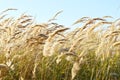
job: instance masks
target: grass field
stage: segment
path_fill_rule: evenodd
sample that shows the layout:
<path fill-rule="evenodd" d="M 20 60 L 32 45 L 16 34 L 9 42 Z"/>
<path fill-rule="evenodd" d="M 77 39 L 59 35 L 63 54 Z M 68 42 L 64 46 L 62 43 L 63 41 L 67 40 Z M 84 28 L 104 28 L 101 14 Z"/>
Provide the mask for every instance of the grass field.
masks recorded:
<path fill-rule="evenodd" d="M 62 11 L 59 12 L 45 23 L 35 23 L 34 19 L 31 15 L 21 14 L 21 16 L 17 18 L 13 17 L 7 17 L 7 15 L 6 15 L 8 11 L 17 10 L 15 9 L 8 9 L 0 13 L 0 80 L 120 80 L 120 19 L 117 19 L 113 21 L 108 19 L 112 19 L 112 17 L 110 16 L 105 16 L 101 18 L 97 18 L 83 17 L 73 23 L 73 26 L 78 25 L 82 25 L 73 30 L 68 30 L 71 28 L 68 28 L 63 25 L 55 23 L 56 16 L 60 14 L 61 12 Z"/>

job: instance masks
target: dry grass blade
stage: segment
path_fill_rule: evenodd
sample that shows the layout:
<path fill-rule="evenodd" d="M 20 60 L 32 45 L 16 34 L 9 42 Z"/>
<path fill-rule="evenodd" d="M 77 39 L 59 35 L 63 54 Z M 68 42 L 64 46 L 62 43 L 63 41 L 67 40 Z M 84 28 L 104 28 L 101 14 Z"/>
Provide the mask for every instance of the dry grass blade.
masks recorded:
<path fill-rule="evenodd" d="M 84 17 L 82 18 L 81 18 L 74 22 L 73 25 L 86 21 L 90 19 L 89 17 Z"/>
<path fill-rule="evenodd" d="M 56 20 L 56 18 L 59 14 L 63 12 L 63 10 L 58 12 L 52 17 L 52 18 L 47 21 L 50 22 L 54 20 Z"/>
<path fill-rule="evenodd" d="M 70 28 L 61 28 L 63 29 L 59 29 L 50 34 L 47 40 L 50 41 L 51 41 L 51 40 L 54 36 L 60 32 L 62 32 L 68 30 Z"/>
<path fill-rule="evenodd" d="M 81 38 L 81 37 L 77 39 L 71 46 L 69 50 L 69 52 L 72 52 L 77 44 L 79 43 L 77 42 L 81 42 L 84 38 Z"/>
<path fill-rule="evenodd" d="M 99 18 L 93 18 L 93 21 L 98 20 L 103 21 L 107 21 L 105 19 Z"/>
<path fill-rule="evenodd" d="M 5 16 L 6 18 L 7 14 L 3 14 L 5 15 L 0 16 L 0 20 L 2 20 Z"/>
<path fill-rule="evenodd" d="M 92 18 L 94 19 L 89 19 L 85 24 L 80 30 L 81 31 L 82 31 L 86 28 L 87 28 L 88 25 L 92 24 L 96 21 L 107 21 L 105 19 L 99 18 Z"/>
<path fill-rule="evenodd" d="M 115 26 L 120 26 L 120 18 L 114 21 Z"/>
<path fill-rule="evenodd" d="M 0 64 L 0 69 L 4 69 L 2 68 L 7 69 L 8 68 L 7 65 L 3 64 Z"/>
<path fill-rule="evenodd" d="M 16 20 L 21 20 L 27 18 L 31 18 L 33 16 L 27 15 L 24 13 Z"/>
<path fill-rule="evenodd" d="M 71 72 L 72 76 L 72 80 L 74 79 L 80 69 L 80 63 L 79 62 L 75 62 L 73 65 Z"/>
<path fill-rule="evenodd" d="M 37 24 L 33 26 L 32 27 L 32 28 L 39 27 L 45 28 L 48 27 L 48 24 L 44 23 L 40 24 Z"/>
<path fill-rule="evenodd" d="M 9 11 L 14 10 L 18 10 L 14 8 L 9 8 L 5 10 L 0 13 L 1 14 L 2 14 Z"/>
<path fill-rule="evenodd" d="M 120 45 L 120 41 L 116 42 L 112 45 L 114 46 L 116 46 Z"/>
<path fill-rule="evenodd" d="M 120 31 L 120 30 L 116 30 L 118 31 L 112 31 L 111 33 L 107 34 L 105 34 L 105 38 L 107 38 L 111 36 L 119 35 Z"/>
<path fill-rule="evenodd" d="M 22 24 L 28 22 L 32 20 L 33 19 L 27 19 L 21 22 Z"/>
<path fill-rule="evenodd" d="M 111 16 L 103 16 L 103 18 L 114 18 Z"/>
<path fill-rule="evenodd" d="M 93 25 L 88 31 L 90 32 L 96 28 L 97 27 L 103 24 L 112 24 L 112 22 L 98 22 L 98 23 Z"/>

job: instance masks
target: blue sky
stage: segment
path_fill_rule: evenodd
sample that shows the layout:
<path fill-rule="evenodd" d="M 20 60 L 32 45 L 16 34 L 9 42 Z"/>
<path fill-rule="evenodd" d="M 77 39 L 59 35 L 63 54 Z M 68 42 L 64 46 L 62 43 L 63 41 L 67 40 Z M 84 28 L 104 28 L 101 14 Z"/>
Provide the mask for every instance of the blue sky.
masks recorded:
<path fill-rule="evenodd" d="M 26 13 L 31 15 L 35 17 L 37 22 L 45 22 L 49 19 L 57 12 L 63 10 L 63 14 L 62 12 L 57 18 L 59 20 L 55 21 L 58 22 L 60 24 L 64 24 L 65 26 L 69 26 L 75 21 L 80 18 L 85 16 L 94 17 L 100 17 L 104 16 L 108 15 L 106 16 L 111 16 L 115 18 L 115 19 L 120 18 L 120 0 L 0 0 L 0 11 L 2 11 L 8 8 L 16 8 L 19 10 L 14 12 L 14 11 L 8 14 L 12 14 L 16 16 L 17 14 L 17 16 L 25 12 Z"/>

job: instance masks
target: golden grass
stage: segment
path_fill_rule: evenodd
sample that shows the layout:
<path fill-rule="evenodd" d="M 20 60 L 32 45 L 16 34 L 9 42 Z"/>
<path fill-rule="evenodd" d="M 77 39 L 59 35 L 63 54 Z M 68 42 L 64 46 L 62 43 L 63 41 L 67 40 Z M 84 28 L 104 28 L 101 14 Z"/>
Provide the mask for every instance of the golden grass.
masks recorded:
<path fill-rule="evenodd" d="M 109 16 L 105 16 L 102 18 L 94 18 L 84 17 L 76 21 L 73 25 L 80 23 L 84 24 L 81 27 L 71 31 L 65 32 L 65 31 L 69 29 L 62 25 L 61 25 L 51 22 L 55 20 L 57 15 L 61 13 L 62 11 L 58 12 L 52 19 L 48 20 L 48 22 L 39 24 L 34 23 L 32 16 L 26 15 L 27 14 L 22 14 L 19 18 L 15 19 L 13 17 L 5 18 L 7 11 L 15 10 L 17 9 L 8 9 L 2 12 L 1 11 L 0 20 L 0 53 L 2 58 L 0 60 L 0 72 L 1 70 L 0 77 L 1 79 L 5 79 L 13 80 L 11 79 L 20 80 L 49 80 L 57 80 L 55 79 L 62 80 L 74 80 L 74 79 L 78 80 L 82 80 L 82 74 L 84 73 L 78 73 L 81 71 L 88 70 L 90 69 L 84 69 L 88 67 L 90 68 L 91 67 L 88 60 L 92 61 L 94 58 L 96 63 L 92 62 L 94 66 L 91 71 L 92 75 L 89 77 L 85 79 L 87 79 L 91 78 L 91 80 L 95 79 L 100 80 L 109 80 L 113 79 L 113 75 L 112 77 L 110 72 L 107 73 L 107 77 L 103 76 L 99 76 L 99 74 L 103 74 L 105 73 L 99 71 L 99 68 L 102 68 L 104 70 L 109 67 L 105 64 L 108 64 L 114 72 L 113 65 L 114 63 L 108 58 L 112 58 L 114 55 L 116 59 L 118 59 L 120 51 L 120 30 L 119 19 L 115 21 L 110 21 L 112 22 L 107 21 L 107 18 L 112 18 Z M 66 79 L 62 79 L 62 76 L 56 75 L 55 70 L 62 74 L 65 73 L 63 77 Z M 64 70 L 64 67 L 67 71 L 63 71 L 63 73 L 59 72 L 60 70 Z M 106 63 L 107 59 L 109 59 L 111 63 Z M 103 66 L 99 61 L 100 61 L 105 62 Z M 61 65 L 62 64 L 63 69 L 59 68 L 62 66 L 58 66 L 56 65 Z M 46 70 L 50 70 L 49 71 L 48 77 L 47 74 Z M 52 78 L 48 78 L 50 74 Z M 116 73 L 117 74 L 120 78 L 120 75 Z M 81 78 L 78 79 L 79 75 Z M 3 73 L 5 75 L 1 76 Z M 119 64 L 118 65 L 116 64 L 117 68 Z M 69 70 L 70 70 L 72 71 L 70 73 Z M 63 49 L 63 51 L 59 50 Z M 54 77 L 52 75 L 53 73 Z M 116 80 L 118 80 L 117 77 Z"/>

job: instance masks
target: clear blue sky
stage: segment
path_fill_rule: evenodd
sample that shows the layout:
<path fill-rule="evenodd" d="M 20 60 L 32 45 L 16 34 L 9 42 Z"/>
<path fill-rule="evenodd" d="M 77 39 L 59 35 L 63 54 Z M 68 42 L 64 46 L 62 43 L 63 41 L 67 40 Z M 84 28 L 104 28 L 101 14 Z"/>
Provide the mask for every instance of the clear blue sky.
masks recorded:
<path fill-rule="evenodd" d="M 36 17 L 36 21 L 39 22 L 44 22 L 48 20 L 50 18 L 57 12 L 61 10 L 63 10 L 63 14 L 62 12 L 57 18 L 58 19 L 57 22 L 61 24 L 63 24 L 67 26 L 69 26 L 76 20 L 82 17 L 86 16 L 95 17 L 99 17 L 106 16 L 106 15 L 114 17 L 115 19 L 120 18 L 120 0 L 0 0 L 0 11 L 2 11 L 8 8 L 16 8 L 19 10 L 15 12 L 14 11 L 9 14 L 12 14 L 17 15 L 26 12 L 26 13 L 31 15 L 35 17 Z"/>

